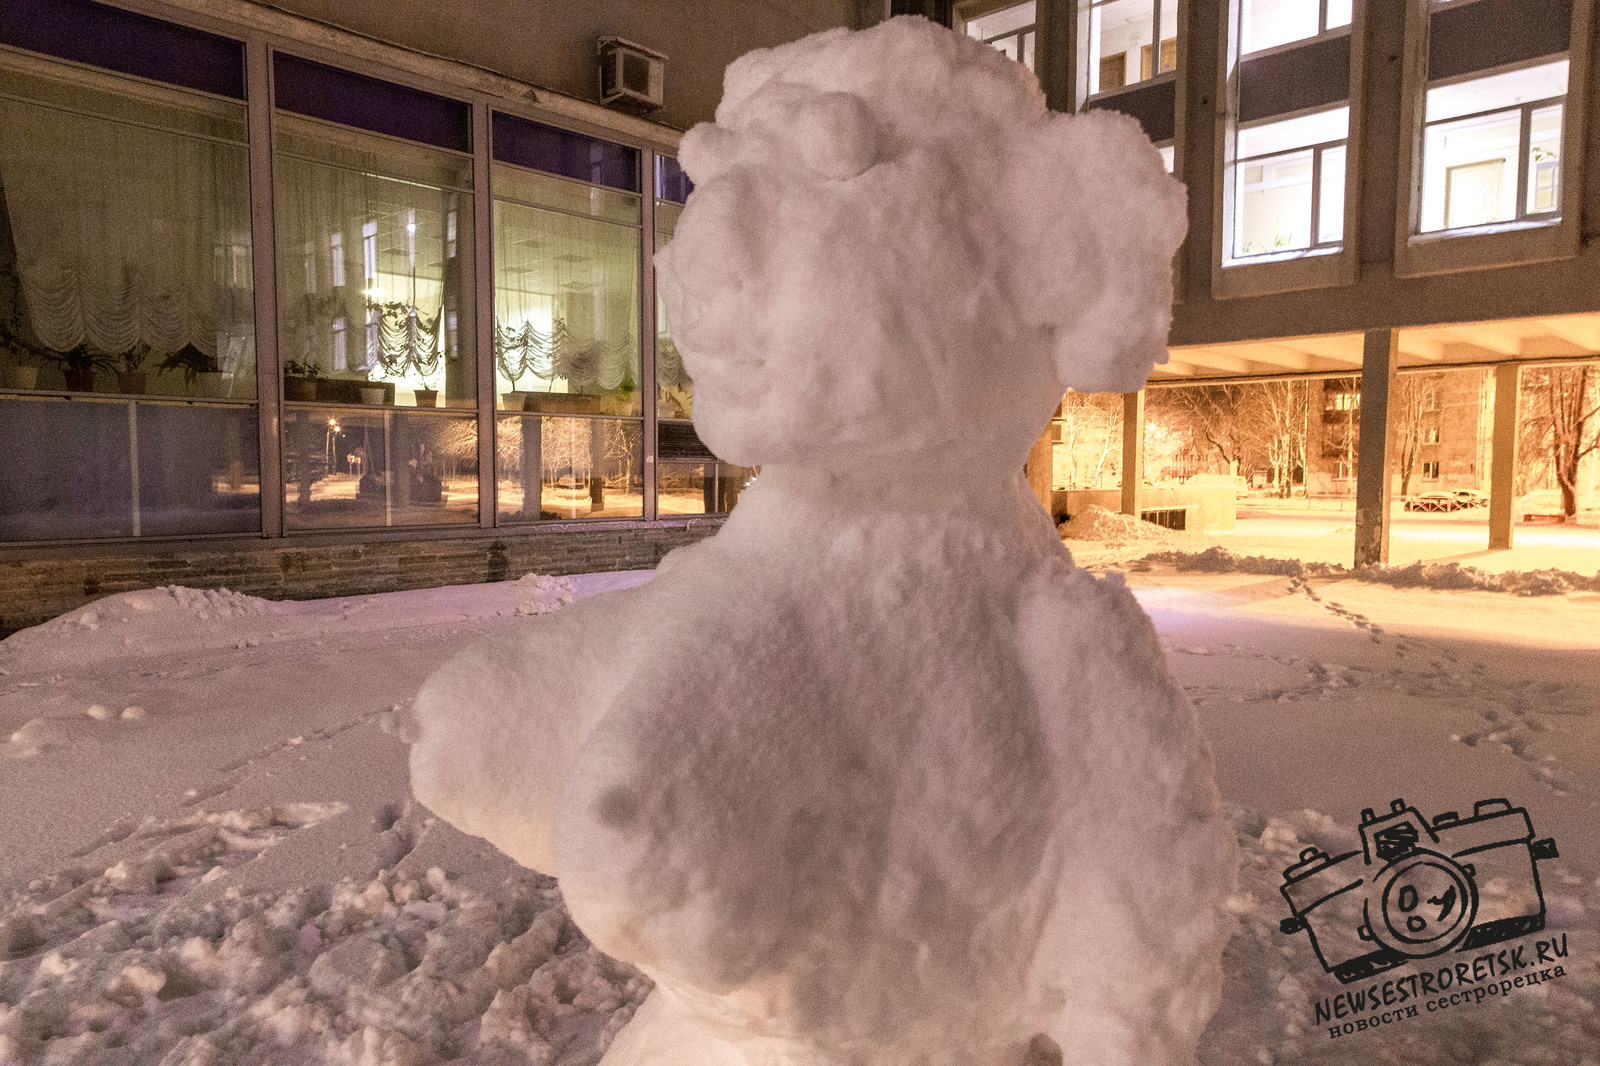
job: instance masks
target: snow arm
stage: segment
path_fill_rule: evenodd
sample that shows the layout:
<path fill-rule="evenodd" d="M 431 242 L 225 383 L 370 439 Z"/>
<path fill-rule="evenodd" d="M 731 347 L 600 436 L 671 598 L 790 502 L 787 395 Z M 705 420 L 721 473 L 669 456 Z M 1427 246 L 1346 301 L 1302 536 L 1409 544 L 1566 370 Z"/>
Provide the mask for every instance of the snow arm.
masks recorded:
<path fill-rule="evenodd" d="M 463 831 L 483 837 L 522 865 L 546 874 L 554 874 L 553 826 L 556 808 L 577 752 L 625 680 L 633 657 L 628 652 L 630 627 L 624 623 L 635 595 L 621 592 L 587 601 L 518 625 L 513 631 L 494 635 L 460 653 L 425 682 L 414 701 L 410 762 L 413 792 L 419 801 Z"/>

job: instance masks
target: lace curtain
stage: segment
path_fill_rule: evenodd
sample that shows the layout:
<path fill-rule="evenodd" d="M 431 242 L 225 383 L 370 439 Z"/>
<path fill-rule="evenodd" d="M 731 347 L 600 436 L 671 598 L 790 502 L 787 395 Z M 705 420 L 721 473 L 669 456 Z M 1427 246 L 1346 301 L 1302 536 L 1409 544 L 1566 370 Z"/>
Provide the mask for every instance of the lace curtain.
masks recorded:
<path fill-rule="evenodd" d="M 496 300 L 495 357 L 501 376 L 514 387 L 553 392 L 562 383 L 570 391 L 612 391 L 638 379 L 638 231 L 634 228 L 501 201 L 494 205 Z"/>
<path fill-rule="evenodd" d="M 432 377 L 441 371 L 449 314 L 459 300 L 458 236 L 464 221 L 456 192 L 292 157 L 283 157 L 277 169 L 279 289 L 285 359 L 314 364 L 323 372 L 367 370 L 389 377 Z"/>
<path fill-rule="evenodd" d="M 106 352 L 125 352 L 141 342 L 160 352 L 175 352 L 190 344 L 222 360 L 224 370 L 233 370 L 253 338 L 247 154 L 243 146 L 137 126 L 0 98 L 0 175 L 16 249 L 20 281 L 32 334 L 47 348 L 64 352 L 86 343 Z"/>

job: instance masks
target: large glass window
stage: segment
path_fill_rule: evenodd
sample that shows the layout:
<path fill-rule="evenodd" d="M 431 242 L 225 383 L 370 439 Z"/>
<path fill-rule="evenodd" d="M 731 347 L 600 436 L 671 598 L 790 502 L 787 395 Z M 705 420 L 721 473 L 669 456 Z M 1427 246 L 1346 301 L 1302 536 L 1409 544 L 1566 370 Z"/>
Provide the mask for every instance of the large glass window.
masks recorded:
<path fill-rule="evenodd" d="M 1237 132 L 1233 209 L 1232 259 L 1337 247 L 1342 243 L 1348 107 L 1338 107 L 1311 115 L 1241 128 Z"/>
<path fill-rule="evenodd" d="M 260 527 L 250 217 L 244 105 L 232 100 L 9 53 L 0 58 L 0 449 L 8 457 L 0 488 L 0 539 L 91 538 L 257 531 Z M 217 404 L 159 403 L 161 397 L 211 397 Z"/>
<path fill-rule="evenodd" d="M 1246 54 L 1313 37 L 1330 30 L 1349 25 L 1352 18 L 1352 0 L 1241 0 L 1240 53 Z"/>
<path fill-rule="evenodd" d="M 1032 1 L 1018 4 L 966 20 L 964 28 L 967 35 L 982 41 L 1032 70 L 1035 66 L 1036 32 L 1036 3 Z"/>
<path fill-rule="evenodd" d="M 639 351 L 641 202 L 636 150 L 496 114 L 494 181 L 495 355 L 499 407 L 497 455 L 500 520 L 513 522 L 586 517 L 637 517 L 643 514 L 643 438 Z"/>
<path fill-rule="evenodd" d="M 754 470 L 721 462 L 699 439 L 691 422 L 694 386 L 668 331 L 664 307 L 657 301 L 657 403 L 658 425 L 657 448 L 657 505 L 659 515 L 704 514 L 730 512 Z M 658 155 L 656 177 L 655 248 L 659 251 L 671 238 L 692 186 L 674 158 Z"/>
<path fill-rule="evenodd" d="M 1422 199 L 1417 228 L 1422 232 L 1471 228 L 1504 223 L 1551 221 L 1559 219 L 1563 106 L 1568 74 L 1567 59 L 1526 68 L 1428 88 L 1424 116 Z"/>
<path fill-rule="evenodd" d="M 1093 3 L 1080 3 L 1080 40 L 1084 41 L 1087 55 L 1087 92 L 1091 96 L 1138 83 L 1177 69 L 1177 0 L 1100 0 Z"/>

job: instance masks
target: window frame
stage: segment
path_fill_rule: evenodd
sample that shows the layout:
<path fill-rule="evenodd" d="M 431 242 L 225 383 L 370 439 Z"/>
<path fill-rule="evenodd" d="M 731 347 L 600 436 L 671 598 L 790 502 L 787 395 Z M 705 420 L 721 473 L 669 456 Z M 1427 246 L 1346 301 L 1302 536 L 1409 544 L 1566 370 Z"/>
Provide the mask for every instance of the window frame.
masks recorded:
<path fill-rule="evenodd" d="M 1519 164 L 1519 194 L 1516 220 L 1420 233 L 1426 128 L 1473 115 L 1427 123 L 1428 60 L 1432 13 L 1440 8 L 1473 3 L 1480 0 L 1407 0 L 1394 238 L 1394 270 L 1396 277 L 1417 277 L 1574 258 L 1581 247 L 1581 218 L 1588 119 L 1590 46 L 1595 0 L 1573 0 L 1569 42 L 1567 91 L 1563 97 L 1559 218 L 1544 219 L 1526 212 L 1525 166 Z M 1550 61 L 1560 56 L 1554 54 L 1527 61 L 1473 72 L 1467 77 L 1440 80 L 1439 85 L 1460 83 Z M 1522 109 L 1519 153 L 1527 154 L 1530 109 L 1557 102 L 1552 99 L 1492 109 L 1486 115 Z"/>
<path fill-rule="evenodd" d="M 1367 0 L 1353 0 L 1351 24 L 1247 55 L 1253 57 L 1300 48 L 1341 34 L 1350 36 L 1349 76 L 1345 100 L 1348 113 L 1342 238 L 1337 244 L 1315 242 L 1309 247 L 1262 259 L 1253 256 L 1242 259 L 1230 254 L 1236 221 L 1240 75 L 1243 7 L 1242 0 L 1229 0 L 1218 40 L 1216 99 L 1223 105 L 1217 109 L 1214 132 L 1213 213 L 1211 260 L 1211 296 L 1218 301 L 1297 291 L 1355 285 L 1360 267 L 1361 180 L 1365 122 L 1363 113 L 1364 51 Z M 1328 110 L 1323 107 L 1273 116 L 1275 122 Z M 1313 208 L 1313 235 L 1319 235 L 1320 219 Z M 1314 182 L 1313 191 L 1320 201 L 1320 191 Z M 1326 18 L 1324 4 L 1318 18 Z"/>

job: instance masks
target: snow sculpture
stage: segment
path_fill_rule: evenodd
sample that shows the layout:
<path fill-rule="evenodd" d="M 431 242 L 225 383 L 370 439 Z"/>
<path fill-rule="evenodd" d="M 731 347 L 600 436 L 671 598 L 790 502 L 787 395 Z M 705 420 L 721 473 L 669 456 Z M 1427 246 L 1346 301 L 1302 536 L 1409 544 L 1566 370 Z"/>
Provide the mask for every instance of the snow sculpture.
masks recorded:
<path fill-rule="evenodd" d="M 861 33 L 831 32 L 746 56 L 729 67 L 717 119 L 685 136 L 680 158 L 697 187 L 658 268 L 674 337 L 695 383 L 695 425 L 718 455 L 762 470 L 719 534 L 668 556 L 649 585 L 577 603 L 466 651 L 429 681 L 418 697 L 413 789 L 432 810 L 559 881 L 575 919 L 601 950 L 641 966 L 657 987 L 607 1055 L 606 1066 L 756 1066 L 763 1063 L 1018 1066 L 1028 1055 L 1088 1066 L 1185 1064 L 1217 1001 L 1234 855 L 1191 706 L 1169 676 L 1152 627 L 1122 583 L 1077 571 L 1019 471 L 1063 389 L 1135 389 L 1165 349 L 1172 255 L 1185 228 L 1181 191 L 1131 119 L 1050 114 L 1029 72 L 985 47 L 920 20 L 896 19 Z"/>

